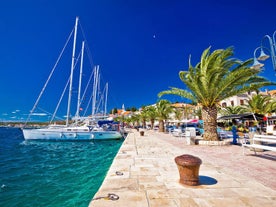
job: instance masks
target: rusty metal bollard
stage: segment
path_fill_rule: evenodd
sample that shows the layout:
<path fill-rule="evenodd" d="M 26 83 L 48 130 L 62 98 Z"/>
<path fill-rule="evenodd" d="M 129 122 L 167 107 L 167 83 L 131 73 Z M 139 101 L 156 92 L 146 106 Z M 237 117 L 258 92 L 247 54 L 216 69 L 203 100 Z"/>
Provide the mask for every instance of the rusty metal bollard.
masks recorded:
<path fill-rule="evenodd" d="M 185 185 L 194 186 L 199 185 L 199 169 L 202 162 L 200 158 L 187 154 L 185 154 L 174 158 L 177 165 L 179 171 L 180 179 L 180 183 Z"/>

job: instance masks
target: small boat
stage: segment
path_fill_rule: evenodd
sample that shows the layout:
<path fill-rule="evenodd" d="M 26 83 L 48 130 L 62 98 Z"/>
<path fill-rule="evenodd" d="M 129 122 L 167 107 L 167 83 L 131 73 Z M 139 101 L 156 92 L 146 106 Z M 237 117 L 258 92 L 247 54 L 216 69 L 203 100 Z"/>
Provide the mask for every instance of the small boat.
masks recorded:
<path fill-rule="evenodd" d="M 77 110 L 76 115 L 71 119 L 70 115 L 71 107 L 72 91 L 73 77 L 75 65 L 75 60 L 76 38 L 79 18 L 77 16 L 74 28 L 74 37 L 72 58 L 71 67 L 71 71 L 69 79 L 70 81 L 69 90 L 69 94 L 67 107 L 66 124 L 63 125 L 51 124 L 46 127 L 40 128 L 27 128 L 23 127 L 22 131 L 25 139 L 28 140 L 52 140 L 61 141 L 66 140 L 70 141 L 87 140 L 101 140 L 120 139 L 124 136 L 117 130 L 111 127 L 112 125 L 112 121 L 106 122 L 103 127 L 98 124 L 99 119 L 95 116 L 96 112 L 96 99 L 97 95 L 99 80 L 99 66 L 95 66 L 93 73 L 94 75 L 94 79 L 92 97 L 92 115 L 87 117 L 80 117 L 79 113 L 81 108 L 81 96 L 80 98 L 81 91 L 82 69 L 83 56 L 84 48 L 84 40 L 82 44 L 81 59 L 80 69 L 79 84 L 78 93 Z M 31 116 L 34 112 L 43 93 L 54 71 L 52 70 L 38 98 L 35 103 L 33 108 L 26 121 L 25 126 L 26 126 Z M 52 123 L 57 111 L 57 107 L 51 119 L 50 123 Z M 106 85 L 106 100 L 107 98 L 107 91 L 108 85 Z"/>

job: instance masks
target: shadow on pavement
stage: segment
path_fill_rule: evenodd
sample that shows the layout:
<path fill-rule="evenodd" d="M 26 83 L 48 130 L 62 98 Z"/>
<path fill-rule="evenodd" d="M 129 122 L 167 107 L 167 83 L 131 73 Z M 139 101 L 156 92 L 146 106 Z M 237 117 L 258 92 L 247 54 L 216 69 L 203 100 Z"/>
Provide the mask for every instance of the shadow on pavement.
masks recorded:
<path fill-rule="evenodd" d="M 211 177 L 205 176 L 199 176 L 200 185 L 213 185 L 217 183 L 217 180 Z"/>

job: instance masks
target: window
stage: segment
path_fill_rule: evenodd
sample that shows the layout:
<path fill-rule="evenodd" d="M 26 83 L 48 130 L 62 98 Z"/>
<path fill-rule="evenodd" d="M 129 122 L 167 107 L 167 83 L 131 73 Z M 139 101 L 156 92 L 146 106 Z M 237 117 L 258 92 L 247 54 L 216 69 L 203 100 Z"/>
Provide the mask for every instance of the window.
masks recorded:
<path fill-rule="evenodd" d="M 231 101 L 231 106 L 234 106 L 234 101 Z"/>
<path fill-rule="evenodd" d="M 225 102 L 223 102 L 222 105 L 222 107 L 227 107 L 227 103 Z"/>
<path fill-rule="evenodd" d="M 240 100 L 240 105 L 244 105 L 244 100 Z"/>

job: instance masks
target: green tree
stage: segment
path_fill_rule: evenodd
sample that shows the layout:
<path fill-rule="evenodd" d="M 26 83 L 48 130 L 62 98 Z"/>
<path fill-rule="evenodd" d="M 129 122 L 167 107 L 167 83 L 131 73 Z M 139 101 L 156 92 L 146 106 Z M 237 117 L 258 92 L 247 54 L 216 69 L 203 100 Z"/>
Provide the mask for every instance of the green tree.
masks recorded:
<path fill-rule="evenodd" d="M 202 105 L 202 116 L 204 123 L 204 140 L 219 140 L 217 132 L 217 120 L 218 106 L 219 102 L 235 95 L 244 93 L 253 89 L 259 88 L 270 85 L 275 85 L 275 84 L 258 75 L 261 69 L 251 68 L 249 66 L 253 61 L 250 59 L 243 62 L 237 59 L 233 58 L 233 48 L 221 49 L 216 50 L 211 53 L 209 47 L 202 53 L 200 62 L 194 67 L 189 59 L 189 66 L 188 71 L 180 71 L 179 76 L 182 82 L 186 85 L 187 89 L 183 89 L 172 87 L 168 90 L 160 92 L 158 95 L 160 97 L 166 94 L 171 94 L 180 96 L 188 99 L 195 103 Z"/>
<path fill-rule="evenodd" d="M 149 107 L 145 107 L 144 110 L 146 112 L 147 116 L 151 123 L 151 129 L 153 129 L 155 120 L 157 118 L 156 107 L 152 106 L 147 106 Z"/>
<path fill-rule="evenodd" d="M 271 109 L 269 113 L 270 114 L 275 113 L 276 111 L 276 98 L 271 98 Z"/>
<path fill-rule="evenodd" d="M 247 112 L 247 109 L 243 106 L 230 106 L 222 108 L 219 110 L 222 115 L 228 115 L 237 114 L 241 114 Z"/>
<path fill-rule="evenodd" d="M 200 106 L 199 108 L 197 108 L 194 112 L 195 117 L 196 115 L 201 121 L 202 117 L 202 110 Z"/>
<path fill-rule="evenodd" d="M 167 100 L 159 100 L 161 101 L 157 102 L 156 107 L 156 117 L 158 118 L 159 124 L 159 132 L 163 132 L 165 131 L 164 126 L 164 121 L 165 121 L 169 118 L 169 114 L 172 113 L 173 109 L 170 102 Z"/>
<path fill-rule="evenodd" d="M 175 117 L 176 120 L 181 121 L 183 118 L 183 111 L 185 111 L 181 108 L 173 108 L 174 113 Z M 178 128 L 180 126 L 180 122 L 178 122 L 177 125 Z"/>
<path fill-rule="evenodd" d="M 264 96 L 260 94 L 255 94 L 257 95 L 253 95 L 247 102 L 248 102 L 247 105 L 245 105 L 248 111 L 254 113 L 256 113 L 264 115 L 272 113 L 276 108 L 276 104 L 275 100 L 268 96 Z"/>
<path fill-rule="evenodd" d="M 184 109 L 183 113 L 184 111 L 184 119 L 190 119 L 192 115 L 193 117 L 194 113 L 194 106 L 193 106 L 189 104 L 185 104 L 183 111 Z"/>
<path fill-rule="evenodd" d="M 130 118 L 132 123 L 134 127 L 136 126 L 137 128 L 140 124 L 139 120 L 140 122 L 140 118 L 139 114 L 133 114 Z"/>
<path fill-rule="evenodd" d="M 127 124 L 128 127 L 132 121 L 131 117 L 124 117 L 123 121 L 125 121 L 123 122 Z"/>
<path fill-rule="evenodd" d="M 145 128 L 146 128 L 146 122 L 148 119 L 148 115 L 146 111 L 147 110 L 142 110 L 139 116 L 140 120 L 142 123 L 142 127 Z"/>
<path fill-rule="evenodd" d="M 110 112 L 110 114 L 117 114 L 118 112 L 117 108 L 113 108 Z"/>
<path fill-rule="evenodd" d="M 126 111 L 136 112 L 137 110 L 137 108 L 133 106 L 134 107 L 128 108 L 127 107 Z"/>

